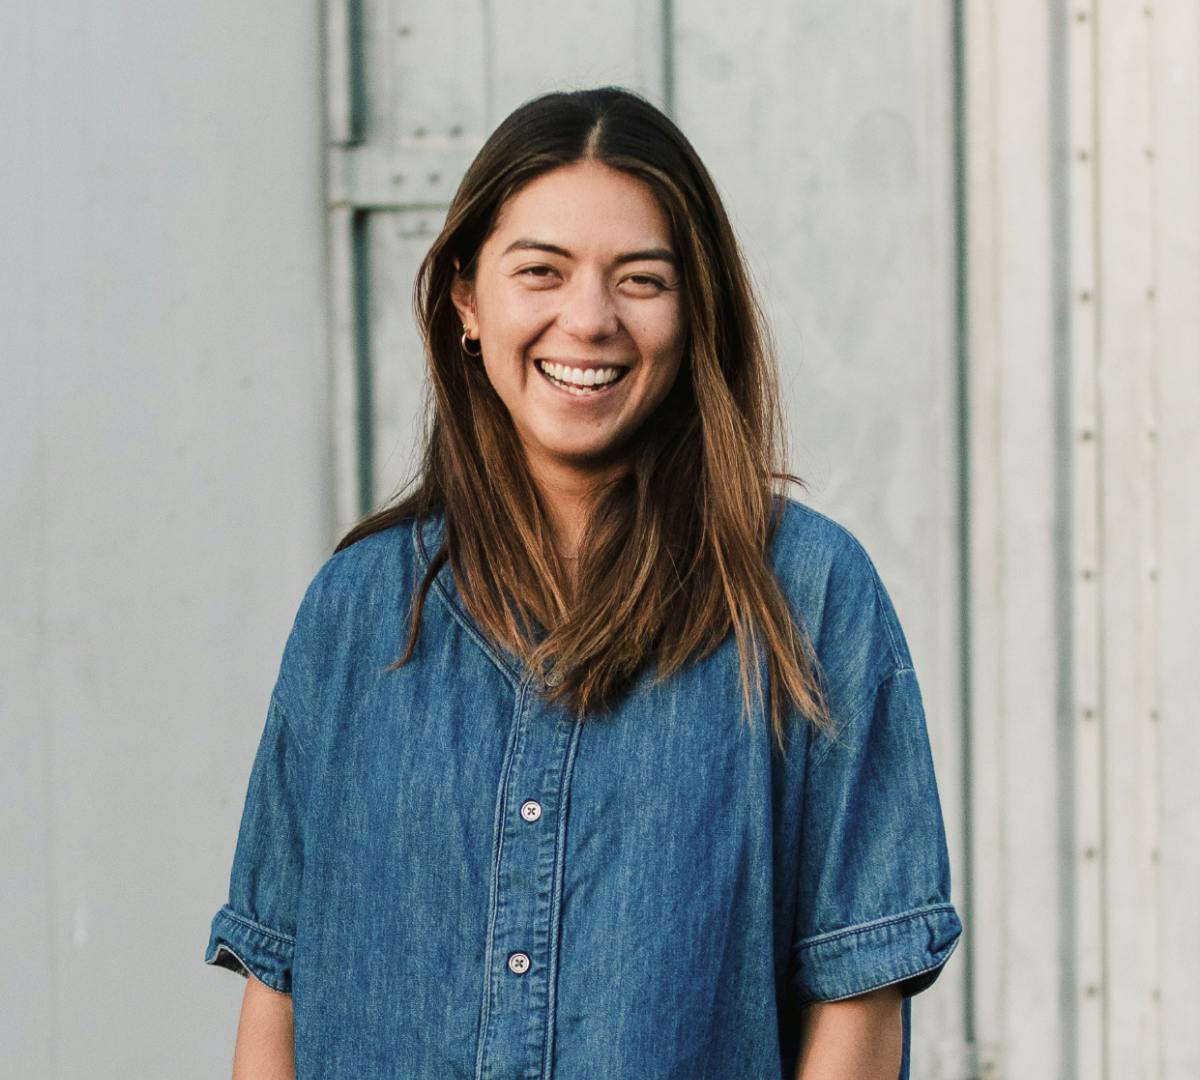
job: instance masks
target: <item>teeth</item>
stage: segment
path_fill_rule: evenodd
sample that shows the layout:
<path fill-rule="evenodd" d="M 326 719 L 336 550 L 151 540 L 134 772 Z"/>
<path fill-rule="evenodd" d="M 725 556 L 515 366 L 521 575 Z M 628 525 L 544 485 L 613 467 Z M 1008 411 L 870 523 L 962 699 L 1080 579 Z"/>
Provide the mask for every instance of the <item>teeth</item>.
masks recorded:
<path fill-rule="evenodd" d="M 613 367 L 597 369 L 591 368 L 587 369 L 571 368 L 552 362 L 540 361 L 539 365 L 544 372 L 561 384 L 569 384 L 567 388 L 574 392 L 576 387 L 597 387 L 606 385 L 617 380 L 622 373 L 622 369 Z"/>

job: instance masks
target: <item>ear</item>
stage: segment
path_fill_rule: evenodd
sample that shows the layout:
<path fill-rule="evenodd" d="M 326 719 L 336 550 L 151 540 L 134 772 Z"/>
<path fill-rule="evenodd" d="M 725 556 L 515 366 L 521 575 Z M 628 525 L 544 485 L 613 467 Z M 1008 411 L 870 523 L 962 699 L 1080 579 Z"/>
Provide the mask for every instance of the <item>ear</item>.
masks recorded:
<path fill-rule="evenodd" d="M 454 261 L 455 269 L 451 287 L 451 297 L 460 319 L 470 336 L 476 336 L 477 323 L 475 310 L 474 293 L 473 283 L 460 276 L 459 271 L 459 262 L 457 257 Z"/>

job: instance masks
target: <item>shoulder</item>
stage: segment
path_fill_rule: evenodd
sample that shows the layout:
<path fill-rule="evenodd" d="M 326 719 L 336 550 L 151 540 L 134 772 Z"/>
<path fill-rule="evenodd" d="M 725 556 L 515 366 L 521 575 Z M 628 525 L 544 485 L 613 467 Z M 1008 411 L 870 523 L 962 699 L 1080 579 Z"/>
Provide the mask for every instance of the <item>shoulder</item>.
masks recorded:
<path fill-rule="evenodd" d="M 770 557 L 774 572 L 796 615 L 800 617 L 823 664 L 835 667 L 854 658 L 862 678 L 880 677 L 911 667 L 911 657 L 894 605 L 872 557 L 856 534 L 844 524 L 792 498 L 779 497 L 778 526 L 771 540 Z"/>
<path fill-rule="evenodd" d="M 775 503 L 778 525 L 772 539 L 772 557 L 780 571 L 800 569 L 789 564 L 810 562 L 814 559 L 825 562 L 836 560 L 853 563 L 858 562 L 860 571 L 870 561 L 863 546 L 857 537 L 848 527 L 826 514 L 789 496 L 777 496 Z"/>
<path fill-rule="evenodd" d="M 406 518 L 374 532 L 330 555 L 318 569 L 307 587 L 300 608 L 300 614 L 329 616 L 365 605 L 371 606 L 384 596 L 395 597 L 398 589 L 404 590 L 412 579 L 417 563 L 416 518 Z"/>
<path fill-rule="evenodd" d="M 309 582 L 298 605 L 283 655 L 275 693 L 283 705 L 292 712 L 302 711 L 299 703 L 314 700 L 320 684 L 381 649 L 394 649 L 398 640 L 402 645 L 405 621 L 415 580 L 419 580 L 414 519 L 406 519 L 377 530 L 326 558 Z"/>

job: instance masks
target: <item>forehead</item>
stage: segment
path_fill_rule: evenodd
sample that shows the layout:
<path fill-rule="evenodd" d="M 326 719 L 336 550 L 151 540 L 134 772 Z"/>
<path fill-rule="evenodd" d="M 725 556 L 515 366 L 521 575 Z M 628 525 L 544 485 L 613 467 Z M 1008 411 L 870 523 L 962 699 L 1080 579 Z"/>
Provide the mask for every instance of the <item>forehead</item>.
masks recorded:
<path fill-rule="evenodd" d="M 608 250 L 653 242 L 659 246 L 670 247 L 671 231 L 667 217 L 647 183 L 627 173 L 593 162 L 582 162 L 557 168 L 528 183 L 502 205 L 488 246 L 501 250 L 512 237 L 527 236 L 575 250 L 575 247 Z"/>

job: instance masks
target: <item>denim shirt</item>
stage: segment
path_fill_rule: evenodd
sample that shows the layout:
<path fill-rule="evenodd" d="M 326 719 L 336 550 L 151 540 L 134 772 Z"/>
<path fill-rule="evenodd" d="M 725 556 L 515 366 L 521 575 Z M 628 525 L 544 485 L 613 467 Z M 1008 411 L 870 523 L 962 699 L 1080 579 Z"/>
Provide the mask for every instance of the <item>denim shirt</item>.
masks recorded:
<path fill-rule="evenodd" d="M 384 670 L 404 650 L 410 599 L 443 535 L 440 516 L 395 524 L 331 556 L 314 576 L 290 632 L 251 772 L 226 902 L 213 917 L 205 959 L 292 995 L 297 1078 L 345 1080 L 743 1080 L 794 1075 L 801 1008 L 895 984 L 904 992 L 902 1080 L 909 1074 L 910 996 L 930 986 L 956 946 L 962 927 L 951 901 L 947 847 L 921 697 L 909 650 L 888 594 L 863 546 L 845 527 L 789 498 L 771 547 L 772 565 L 794 612 L 812 636 L 838 733 L 831 739 L 793 713 L 786 755 L 774 743 L 764 709 L 744 719 L 734 638 L 659 684 L 650 665 L 611 714 L 579 722 L 544 697 L 544 677 L 484 635 L 468 614 L 447 563 L 428 594 L 416 650 L 408 665 Z"/>

